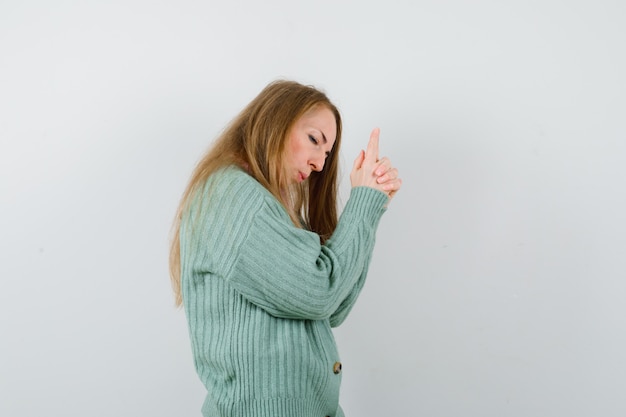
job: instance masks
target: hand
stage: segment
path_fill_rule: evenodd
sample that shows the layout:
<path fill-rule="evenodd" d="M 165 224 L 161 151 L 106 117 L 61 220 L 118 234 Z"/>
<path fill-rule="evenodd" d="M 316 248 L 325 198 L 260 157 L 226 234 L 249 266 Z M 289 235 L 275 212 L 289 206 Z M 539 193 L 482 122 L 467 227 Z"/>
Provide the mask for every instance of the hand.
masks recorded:
<path fill-rule="evenodd" d="M 401 179 L 398 176 L 398 170 L 392 166 L 390 160 L 387 158 L 378 159 L 379 137 L 380 130 L 376 128 L 372 131 L 366 151 L 361 151 L 355 160 L 353 168 L 350 176 L 352 187 L 362 186 L 366 186 L 377 189 L 387 194 L 391 199 L 400 188 L 402 183 Z"/>

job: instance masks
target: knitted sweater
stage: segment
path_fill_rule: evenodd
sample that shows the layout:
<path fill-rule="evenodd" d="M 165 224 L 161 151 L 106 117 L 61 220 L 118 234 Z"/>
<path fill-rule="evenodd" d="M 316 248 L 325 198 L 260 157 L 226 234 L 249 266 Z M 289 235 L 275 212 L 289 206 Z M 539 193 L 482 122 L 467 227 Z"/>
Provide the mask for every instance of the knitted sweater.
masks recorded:
<path fill-rule="evenodd" d="M 184 213 L 180 234 L 183 301 L 188 322 L 195 367 L 208 392 L 202 410 L 203 416 L 254 417 L 305 417 L 344 416 L 338 402 L 341 375 L 339 357 L 331 328 L 342 323 L 353 306 L 364 283 L 374 243 L 376 229 L 387 201 L 385 193 L 366 187 L 354 187 L 333 236 L 322 246 L 318 234 L 295 227 L 285 209 L 263 186 L 242 170 L 232 167 L 213 174 Z"/>

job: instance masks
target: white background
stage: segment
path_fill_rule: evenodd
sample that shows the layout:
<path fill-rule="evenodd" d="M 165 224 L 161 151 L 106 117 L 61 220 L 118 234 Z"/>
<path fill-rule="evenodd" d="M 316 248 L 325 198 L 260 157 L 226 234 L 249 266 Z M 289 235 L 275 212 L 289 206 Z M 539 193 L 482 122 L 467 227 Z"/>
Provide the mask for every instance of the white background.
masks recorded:
<path fill-rule="evenodd" d="M 405 184 L 381 223 L 368 283 L 351 317 L 336 333 L 345 368 L 341 402 L 348 416 L 626 416 L 626 183 L 626 4 L 622 1 L 312 1 L 42 1 L 2 0 L 0 8 L 0 416 L 198 416 L 205 392 L 194 372 L 183 310 L 174 310 L 167 269 L 168 235 L 175 208 L 195 162 L 228 121 L 272 79 L 289 78 L 324 89 L 341 109 L 345 124 L 342 195 L 345 202 L 350 164 L 376 125 L 381 128 L 381 149 L 399 168 Z"/>

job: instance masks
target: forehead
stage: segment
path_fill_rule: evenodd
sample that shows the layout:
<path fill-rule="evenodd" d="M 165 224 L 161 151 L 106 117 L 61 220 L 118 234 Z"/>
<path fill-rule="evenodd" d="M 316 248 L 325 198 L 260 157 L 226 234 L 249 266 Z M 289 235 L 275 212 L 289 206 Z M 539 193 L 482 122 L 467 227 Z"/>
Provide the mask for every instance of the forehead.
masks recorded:
<path fill-rule="evenodd" d="M 336 120 L 332 111 L 327 106 L 318 106 L 308 111 L 299 119 L 298 124 L 305 129 L 312 129 L 320 131 L 326 138 L 331 146 L 335 142 L 337 131 Z"/>

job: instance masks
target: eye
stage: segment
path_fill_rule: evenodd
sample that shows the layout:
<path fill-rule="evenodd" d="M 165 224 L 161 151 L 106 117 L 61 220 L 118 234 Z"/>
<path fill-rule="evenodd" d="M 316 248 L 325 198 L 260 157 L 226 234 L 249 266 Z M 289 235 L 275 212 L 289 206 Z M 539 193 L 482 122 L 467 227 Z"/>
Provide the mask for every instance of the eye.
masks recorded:
<path fill-rule="evenodd" d="M 316 145 L 319 143 L 317 139 L 312 135 L 307 136 L 309 137 L 310 141 Z"/>

